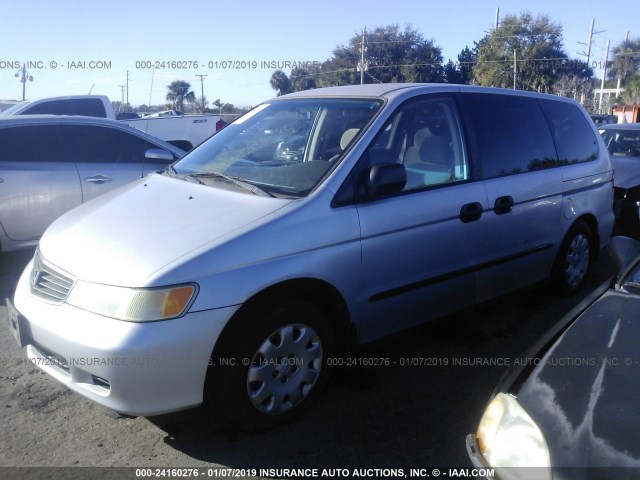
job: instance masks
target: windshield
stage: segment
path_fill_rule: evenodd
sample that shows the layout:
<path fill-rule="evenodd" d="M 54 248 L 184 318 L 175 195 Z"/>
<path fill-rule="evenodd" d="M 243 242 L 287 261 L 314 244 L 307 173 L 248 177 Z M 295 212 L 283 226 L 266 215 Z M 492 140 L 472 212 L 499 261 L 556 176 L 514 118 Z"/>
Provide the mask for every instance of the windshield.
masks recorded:
<path fill-rule="evenodd" d="M 253 185 L 270 194 L 298 197 L 307 195 L 339 160 L 358 134 L 371 120 L 380 109 L 382 101 L 369 99 L 313 99 L 283 100 L 261 105 L 226 127 L 174 165 L 173 174 L 199 178 L 201 182 L 217 186 L 222 176 L 238 180 Z"/>
<path fill-rule="evenodd" d="M 600 130 L 605 143 L 611 155 L 615 157 L 640 157 L 640 128 L 632 130 L 630 129 L 604 129 Z"/>

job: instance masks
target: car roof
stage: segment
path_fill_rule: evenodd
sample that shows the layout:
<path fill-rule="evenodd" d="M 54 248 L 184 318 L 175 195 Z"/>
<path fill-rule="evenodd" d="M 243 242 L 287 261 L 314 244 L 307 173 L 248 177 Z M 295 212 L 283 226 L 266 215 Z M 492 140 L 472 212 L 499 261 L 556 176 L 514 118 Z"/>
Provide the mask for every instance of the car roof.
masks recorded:
<path fill-rule="evenodd" d="M 381 84 L 370 84 L 327 87 L 296 92 L 273 98 L 271 101 L 275 101 L 299 98 L 326 97 L 363 97 L 386 99 L 390 99 L 407 95 L 433 92 L 471 92 L 521 96 L 552 99 L 569 103 L 577 103 L 574 99 L 559 96 L 519 90 L 515 90 L 503 88 L 441 83 L 383 83 Z"/>
<path fill-rule="evenodd" d="M 291 93 L 266 101 L 270 103 L 276 101 L 286 101 L 290 99 L 311 98 L 338 98 L 342 97 L 355 98 L 375 98 L 389 100 L 408 98 L 415 95 L 440 92 L 483 93 L 550 99 L 556 101 L 580 105 L 577 101 L 570 98 L 542 93 L 493 87 L 484 87 L 477 85 L 461 85 L 450 83 L 375 83 L 377 84 L 354 85 L 347 85 L 336 87 L 326 87 Z"/>
<path fill-rule="evenodd" d="M 75 115 L 64 115 L 42 114 L 35 115 L 17 115 L 2 117 L 0 117 L 0 125 L 15 124 L 26 124 L 69 123 L 83 123 L 100 124 L 112 126 L 119 126 L 128 125 L 121 122 L 110 119 L 98 117 L 91 117 Z"/>
<path fill-rule="evenodd" d="M 626 123 L 624 124 L 612 124 L 600 125 L 598 128 L 601 130 L 640 130 L 640 123 Z"/>
<path fill-rule="evenodd" d="M 351 96 L 374 97 L 386 97 L 391 96 L 393 92 L 420 87 L 425 88 L 431 84 L 414 84 L 408 83 L 406 84 L 396 83 L 394 84 L 374 84 L 352 85 L 328 87 L 316 89 L 306 90 L 285 95 L 280 98 L 323 96 Z"/>
<path fill-rule="evenodd" d="M 175 154 L 181 156 L 185 155 L 184 151 L 140 129 L 135 128 L 124 122 L 105 118 L 68 115 L 43 115 L 20 115 L 0 117 L 0 128 L 12 126 L 35 125 L 58 125 L 62 124 L 85 125 L 96 125 L 109 127 L 123 130 L 154 142 Z"/>

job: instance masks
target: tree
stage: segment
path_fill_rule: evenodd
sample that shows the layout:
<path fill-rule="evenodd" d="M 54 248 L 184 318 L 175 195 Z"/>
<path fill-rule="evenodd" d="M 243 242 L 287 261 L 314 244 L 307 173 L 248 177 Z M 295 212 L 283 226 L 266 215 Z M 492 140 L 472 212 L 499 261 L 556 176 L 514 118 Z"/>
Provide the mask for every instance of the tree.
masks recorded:
<path fill-rule="evenodd" d="M 482 85 L 512 88 L 514 84 L 514 51 L 516 59 L 516 75 L 515 82 L 516 88 L 548 93 L 552 91 L 554 83 L 564 75 L 576 75 L 587 79 L 591 77 L 591 69 L 582 62 L 570 60 L 562 47 L 562 27 L 558 24 L 554 23 L 545 15 L 540 15 L 534 18 L 529 12 L 524 12 L 518 17 L 511 15 L 505 16 L 500 26 L 476 43 L 476 62 L 473 68 L 473 80 Z"/>
<path fill-rule="evenodd" d="M 207 96 L 203 96 L 198 99 L 195 106 L 197 111 L 200 113 L 206 113 L 208 103 L 209 103 L 206 97 Z"/>
<path fill-rule="evenodd" d="M 578 100 L 585 100 L 591 97 L 593 89 L 593 82 L 583 74 L 564 73 L 555 80 L 552 89 L 552 93 L 562 96 L 569 97 Z M 586 62 L 582 62 L 586 66 Z"/>
<path fill-rule="evenodd" d="M 457 56 L 458 61 L 454 64 L 450 59 L 444 68 L 444 73 L 447 83 L 464 84 L 469 84 L 472 79 L 472 70 L 476 60 L 476 52 L 469 49 L 467 45 Z"/>
<path fill-rule="evenodd" d="M 613 53 L 613 60 L 608 74 L 610 78 L 615 79 L 620 78 L 621 84 L 624 86 L 627 80 L 631 78 L 640 68 L 640 38 L 624 41 L 615 47 Z"/>
<path fill-rule="evenodd" d="M 277 96 L 284 95 L 291 92 L 291 82 L 288 76 L 281 70 L 276 70 L 272 75 L 270 80 L 270 84 L 273 89 L 277 91 Z"/>
<path fill-rule="evenodd" d="M 621 94 L 620 99 L 622 103 L 629 104 L 633 104 L 640 103 L 640 73 L 636 73 L 628 79 L 625 85 L 625 91 Z"/>
<path fill-rule="evenodd" d="M 402 31 L 398 25 L 388 25 L 383 27 L 377 27 L 365 34 L 365 70 L 363 76 L 364 83 L 419 82 L 443 82 L 445 78 L 441 48 L 436 46 L 432 40 L 427 40 L 416 30 L 407 25 Z M 355 34 L 349 41 L 347 46 L 342 45 L 335 48 L 330 58 L 319 66 L 311 65 L 305 68 L 299 67 L 293 69 L 288 76 L 280 70 L 275 71 L 270 80 L 271 87 L 280 94 L 313 88 L 340 85 L 357 84 L 361 83 L 361 73 L 358 69 L 362 59 L 362 34 Z"/>
<path fill-rule="evenodd" d="M 441 48 L 436 46 L 432 40 L 424 39 L 421 34 L 410 26 L 406 26 L 402 31 L 398 25 L 387 25 L 366 33 L 364 40 L 364 58 L 366 67 L 363 79 L 364 83 L 427 82 L 444 82 L 444 69 Z M 356 34 L 350 40 L 348 46 L 338 46 L 333 53 L 333 57 L 322 64 L 318 82 L 322 86 L 353 84 L 360 84 L 362 74 L 358 70 L 362 55 L 362 34 Z"/>
<path fill-rule="evenodd" d="M 312 89 L 317 87 L 316 80 L 317 77 L 320 72 L 320 68 L 311 65 L 307 68 L 299 67 L 292 69 L 289 77 L 291 85 L 291 90 L 292 92 Z"/>
<path fill-rule="evenodd" d="M 191 89 L 191 85 L 187 82 L 182 80 L 178 80 L 173 82 L 167 87 L 169 91 L 166 96 L 166 100 L 170 101 L 175 109 L 182 111 L 184 110 L 184 105 L 185 101 L 192 103 L 195 102 L 196 98 L 195 94 Z"/>

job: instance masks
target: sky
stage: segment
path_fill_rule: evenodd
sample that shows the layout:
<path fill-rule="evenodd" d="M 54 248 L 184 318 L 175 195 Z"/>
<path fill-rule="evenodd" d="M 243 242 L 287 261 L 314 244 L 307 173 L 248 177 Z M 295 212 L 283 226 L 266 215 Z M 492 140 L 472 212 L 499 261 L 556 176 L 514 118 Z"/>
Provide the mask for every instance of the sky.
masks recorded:
<path fill-rule="evenodd" d="M 123 98 L 121 85 L 129 84 L 128 97 L 131 105 L 166 103 L 167 85 L 176 80 L 188 81 L 199 98 L 202 92 L 211 103 L 216 99 L 239 106 L 253 106 L 276 95 L 268 82 L 273 71 L 287 62 L 321 62 L 329 58 L 337 46 L 344 45 L 365 26 L 369 29 L 390 24 L 410 25 L 442 49 L 444 60 L 455 60 L 461 50 L 479 40 L 493 27 L 498 7 L 501 16 L 529 11 L 533 14 L 546 14 L 563 28 L 564 49 L 570 58 L 584 58 L 591 22 L 595 17 L 591 62 L 603 62 L 608 39 L 612 47 L 621 42 L 628 29 L 630 38 L 640 37 L 640 2 L 636 0 L 619 0 L 613 3 L 589 0 L 574 2 L 554 0 L 450 0 L 446 1 L 416 0 L 369 1 L 359 0 L 281 0 L 274 2 L 254 0 L 171 0 L 99 0 L 15 1 L 0 0 L 0 99 L 22 99 L 22 84 L 16 74 L 24 64 L 33 81 L 26 84 L 26 99 L 35 99 L 63 95 L 102 94 L 115 101 Z"/>

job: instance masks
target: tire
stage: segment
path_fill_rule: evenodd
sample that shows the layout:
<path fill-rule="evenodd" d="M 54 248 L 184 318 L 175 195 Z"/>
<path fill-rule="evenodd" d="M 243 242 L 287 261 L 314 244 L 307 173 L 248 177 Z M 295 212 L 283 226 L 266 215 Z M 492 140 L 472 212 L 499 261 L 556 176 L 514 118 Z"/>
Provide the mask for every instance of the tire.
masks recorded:
<path fill-rule="evenodd" d="M 560 248 L 553 270 L 551 278 L 551 285 L 554 292 L 563 295 L 570 295 L 580 290 L 583 286 L 586 280 L 594 258 L 593 245 L 593 235 L 589 226 L 584 222 L 580 221 L 573 225 L 567 234 Z"/>
<path fill-rule="evenodd" d="M 262 308 L 253 308 L 240 314 L 215 351 L 212 359 L 213 367 L 207 380 L 207 402 L 222 426 L 226 428 L 249 431 L 269 428 L 292 420 L 308 409 L 323 388 L 328 378 L 327 358 L 335 355 L 336 345 L 330 324 L 323 313 L 306 302 L 296 301 L 284 301 L 278 305 Z M 224 359 L 231 359 L 235 366 L 223 364 Z"/>

